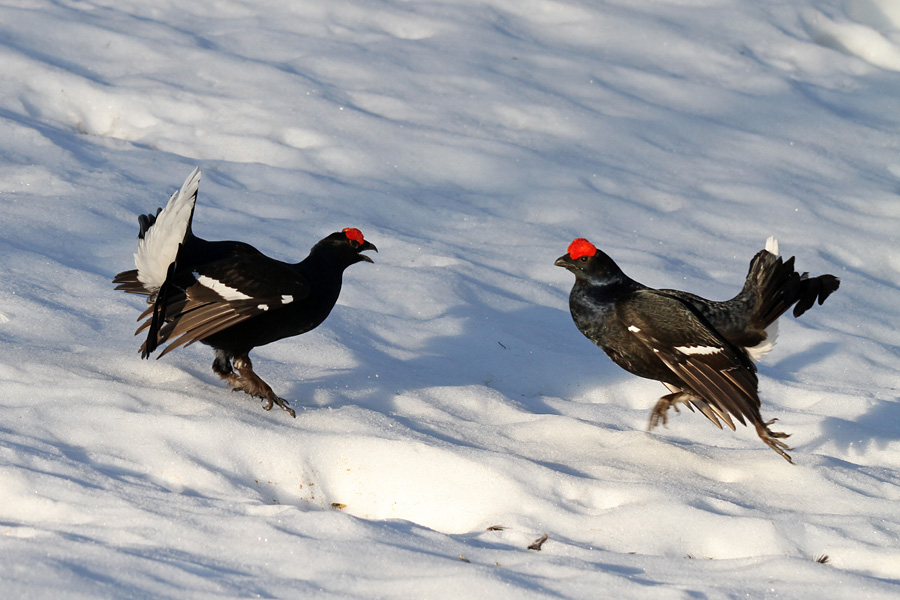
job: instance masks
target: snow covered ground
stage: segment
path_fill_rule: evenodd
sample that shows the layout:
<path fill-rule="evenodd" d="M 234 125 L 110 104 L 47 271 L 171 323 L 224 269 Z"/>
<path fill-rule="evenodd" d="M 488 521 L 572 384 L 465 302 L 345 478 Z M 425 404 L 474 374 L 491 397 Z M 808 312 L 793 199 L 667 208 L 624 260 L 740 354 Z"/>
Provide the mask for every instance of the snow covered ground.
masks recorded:
<path fill-rule="evenodd" d="M 0 569 L 3 598 L 36 598 L 896 598 L 900 592 L 900 296 L 900 4 L 893 0 L 455 0 L 415 1 L 159 0 L 9 0 L 0 5 Z M 588 237 L 640 281 L 724 299 L 740 288 L 749 260 L 772 233 L 803 270 L 840 276 L 840 292 L 799 320 L 784 319 L 778 344 L 759 369 L 764 415 L 790 434 L 796 466 L 787 464 L 746 429 L 720 432 L 698 414 L 677 414 L 665 429 L 645 432 L 650 409 L 665 388 L 622 372 L 575 329 L 566 307 L 572 276 L 552 263 L 575 237 Z M 282 260 L 300 260 L 324 234 L 355 226 L 380 248 L 375 263 L 351 267 L 337 308 L 319 330 L 253 351 L 257 371 L 299 409 L 296 420 L 226 389 L 210 369 L 212 352 L 201 344 L 143 362 L 132 334 L 142 299 L 113 291 L 112 275 L 131 267 L 139 214 L 160 207 L 196 164 L 205 172 L 193 229 L 210 239 L 241 239 Z M 541 551 L 526 548 L 546 533 Z"/>

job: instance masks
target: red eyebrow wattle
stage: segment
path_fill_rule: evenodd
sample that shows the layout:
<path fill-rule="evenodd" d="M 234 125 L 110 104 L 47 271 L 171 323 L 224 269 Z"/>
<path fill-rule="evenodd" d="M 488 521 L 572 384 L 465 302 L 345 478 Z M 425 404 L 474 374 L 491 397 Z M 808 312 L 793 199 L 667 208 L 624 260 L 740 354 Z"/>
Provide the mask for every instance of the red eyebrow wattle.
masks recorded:
<path fill-rule="evenodd" d="M 364 244 L 364 238 L 362 233 L 359 229 L 353 228 L 343 228 L 343 232 L 349 240 L 357 242 L 359 244 Z"/>

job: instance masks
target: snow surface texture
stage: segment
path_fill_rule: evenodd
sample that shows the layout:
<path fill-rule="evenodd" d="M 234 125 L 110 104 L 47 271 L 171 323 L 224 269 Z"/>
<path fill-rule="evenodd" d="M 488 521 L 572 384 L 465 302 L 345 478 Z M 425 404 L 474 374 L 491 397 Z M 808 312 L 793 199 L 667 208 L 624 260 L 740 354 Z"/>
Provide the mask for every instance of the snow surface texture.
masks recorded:
<path fill-rule="evenodd" d="M 17 0 L 0 6 L 0 209 L 0 588 L 6 598 L 499 598 L 895 598 L 900 591 L 900 419 L 898 343 L 900 260 L 900 13 L 894 0 L 667 0 L 251 1 Z M 718 431 L 696 413 L 672 415 L 668 427 L 646 433 L 649 411 L 665 388 L 622 372 L 575 329 L 566 307 L 572 276 L 552 264 L 575 237 L 588 237 L 644 283 L 726 299 L 740 288 L 750 259 L 772 233 L 802 270 L 842 277 L 840 292 L 799 320 L 783 319 L 778 345 L 759 367 L 763 414 L 792 435 L 794 467 L 763 445 L 752 430 Z M 197 164 L 204 170 L 193 231 L 208 239 L 241 239 L 280 259 L 299 261 L 318 238 L 344 227 L 358 227 L 380 248 L 375 261 L 348 269 L 340 302 L 322 328 L 254 351 L 258 372 L 299 409 L 296 421 L 226 389 L 209 368 L 214 354 L 200 344 L 157 360 L 140 361 L 133 332 L 143 299 L 113 291 L 111 276 L 132 266 L 139 213 L 156 211 Z M 526 548 L 547 533 L 540 551 Z"/>

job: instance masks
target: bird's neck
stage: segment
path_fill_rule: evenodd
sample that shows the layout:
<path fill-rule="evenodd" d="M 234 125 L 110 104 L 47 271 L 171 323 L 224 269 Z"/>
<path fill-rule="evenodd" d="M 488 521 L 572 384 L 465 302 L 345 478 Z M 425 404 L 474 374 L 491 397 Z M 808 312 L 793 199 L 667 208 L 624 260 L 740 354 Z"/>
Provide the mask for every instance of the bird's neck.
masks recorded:
<path fill-rule="evenodd" d="M 644 288 L 646 287 L 630 278 L 620 270 L 613 270 L 600 276 L 595 274 L 590 277 L 582 277 L 576 278 L 574 289 L 586 294 L 600 297 L 604 296 L 617 297 L 622 294 Z"/>
<path fill-rule="evenodd" d="M 343 271 L 347 268 L 345 262 L 327 252 L 318 252 L 314 249 L 303 261 L 292 266 L 309 281 L 316 283 L 314 287 L 320 290 L 336 290 L 338 294 L 341 288 Z"/>

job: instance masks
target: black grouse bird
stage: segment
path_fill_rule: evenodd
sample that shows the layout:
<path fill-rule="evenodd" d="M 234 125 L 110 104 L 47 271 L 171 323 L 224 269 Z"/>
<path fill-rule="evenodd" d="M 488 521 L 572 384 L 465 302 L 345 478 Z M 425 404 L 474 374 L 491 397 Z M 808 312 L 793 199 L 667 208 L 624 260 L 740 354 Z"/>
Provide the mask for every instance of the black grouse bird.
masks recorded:
<path fill-rule="evenodd" d="M 755 361 L 771 349 L 777 332 L 777 318 L 794 305 L 793 314 L 797 318 L 817 301 L 820 305 L 839 285 L 839 279 L 831 275 L 812 277 L 794 271 L 794 258 L 783 261 L 779 254 L 777 242 L 773 236 L 752 260 L 744 286 L 738 295 L 727 301 L 711 301 L 687 292 L 649 288 L 629 278 L 611 258 L 585 239 L 575 239 L 565 254 L 554 263 L 572 272 L 577 277 L 569 298 L 571 314 L 580 331 L 603 350 L 617 365 L 638 376 L 660 381 L 672 392 L 659 400 L 651 414 L 649 429 L 667 421 L 667 410 L 681 402 L 693 411 L 695 407 L 720 429 L 723 422 L 735 430 L 732 416 L 744 425 L 748 419 L 765 443 L 791 463 L 785 433 L 770 431 L 769 426 L 775 421 L 762 421 Z"/>
<path fill-rule="evenodd" d="M 170 342 L 159 357 L 178 347 L 199 341 L 217 350 L 212 369 L 233 387 L 263 400 L 266 411 L 276 404 L 293 417 L 296 412 L 253 371 L 248 352 L 255 347 L 310 331 L 322 323 L 335 305 L 341 289 L 343 270 L 359 261 L 374 262 L 362 251 L 377 250 L 358 229 L 348 228 L 331 234 L 317 243 L 302 262 L 291 264 L 269 258 L 247 243 L 233 241 L 206 241 L 192 234 L 191 224 L 201 175 L 198 167 L 188 177 L 181 189 L 172 195 L 165 208 L 139 218 L 140 231 L 134 270 L 119 273 L 113 280 L 119 290 L 148 296 L 148 307 L 137 320 L 145 319 L 134 335 L 147 329 L 147 337 L 140 350 L 143 358 L 147 358 L 161 343 Z"/>

